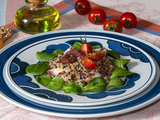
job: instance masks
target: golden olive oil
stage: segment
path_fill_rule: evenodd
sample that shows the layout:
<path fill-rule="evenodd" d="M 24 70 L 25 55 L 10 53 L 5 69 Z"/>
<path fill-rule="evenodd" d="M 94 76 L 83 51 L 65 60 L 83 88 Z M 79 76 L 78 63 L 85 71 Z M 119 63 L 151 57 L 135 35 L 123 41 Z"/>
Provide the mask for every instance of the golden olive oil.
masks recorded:
<path fill-rule="evenodd" d="M 54 30 L 59 23 L 59 14 L 57 10 L 51 6 L 46 4 L 42 5 L 42 3 L 40 7 L 35 7 L 35 4 L 34 5 L 34 7 L 32 7 L 28 4 L 27 4 L 21 8 L 17 11 L 15 15 L 14 22 L 17 27 L 17 28 L 26 33 L 34 34 L 44 32 L 50 31 Z M 34 4 L 33 3 L 29 3 L 32 4 Z"/>

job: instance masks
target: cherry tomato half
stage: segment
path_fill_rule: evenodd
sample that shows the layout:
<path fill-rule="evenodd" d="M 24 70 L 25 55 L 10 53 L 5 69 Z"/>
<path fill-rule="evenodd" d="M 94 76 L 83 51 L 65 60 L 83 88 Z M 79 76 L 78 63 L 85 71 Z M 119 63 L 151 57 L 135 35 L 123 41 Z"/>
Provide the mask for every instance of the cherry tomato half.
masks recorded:
<path fill-rule="evenodd" d="M 91 44 L 87 43 L 86 44 L 82 44 L 80 48 L 81 51 L 85 53 L 85 54 L 90 53 L 92 52 L 92 48 Z"/>
<path fill-rule="evenodd" d="M 103 9 L 99 8 L 94 8 L 96 9 L 93 9 L 89 12 L 88 17 L 88 18 L 91 23 L 99 25 L 97 24 L 103 24 L 105 21 L 107 17 L 105 11 Z"/>
<path fill-rule="evenodd" d="M 107 20 L 106 20 L 103 26 L 103 29 L 107 31 L 121 32 L 122 32 L 122 26 L 121 22 L 117 19 L 116 18 L 112 18 Z"/>
<path fill-rule="evenodd" d="M 91 69 L 95 67 L 96 67 L 97 64 L 85 56 L 81 59 L 81 64 L 85 67 Z"/>
<path fill-rule="evenodd" d="M 86 55 L 90 58 L 88 59 L 90 59 L 94 61 L 97 61 L 101 59 L 104 55 L 104 53 L 90 53 Z"/>
<path fill-rule="evenodd" d="M 90 3 L 86 0 L 79 0 L 76 2 L 74 7 L 76 12 L 81 15 L 86 15 L 88 12 L 89 14 L 89 12 L 91 9 Z"/>
<path fill-rule="evenodd" d="M 137 18 L 133 13 L 129 12 L 126 12 L 122 14 L 120 18 L 120 22 L 121 22 L 123 27 L 128 29 L 133 28 L 137 25 Z"/>

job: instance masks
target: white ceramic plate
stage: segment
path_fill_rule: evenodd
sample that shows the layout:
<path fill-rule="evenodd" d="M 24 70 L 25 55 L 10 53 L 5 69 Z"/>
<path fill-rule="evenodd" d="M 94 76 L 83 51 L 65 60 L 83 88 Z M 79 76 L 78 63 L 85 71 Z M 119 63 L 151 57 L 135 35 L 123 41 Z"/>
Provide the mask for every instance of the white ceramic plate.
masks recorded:
<path fill-rule="evenodd" d="M 56 110 L 58 109 L 61 111 L 61 105 L 69 105 L 65 109 L 73 109 L 72 106 L 82 106 L 77 108 L 77 112 L 81 107 L 81 111 L 86 106 L 90 106 L 90 108 L 96 105 L 101 106 L 97 109 L 102 109 L 102 104 L 107 104 L 106 109 L 108 105 L 113 105 L 112 110 L 117 104 L 120 105 L 120 101 L 124 101 L 125 104 L 129 104 L 126 101 L 134 101 L 135 100 L 130 98 L 137 95 L 143 96 L 142 92 L 148 90 L 149 92 L 148 86 L 153 86 L 149 88 L 152 89 L 156 83 L 154 79 L 159 79 L 159 73 L 157 78 L 155 78 L 156 71 L 159 71 L 159 66 L 157 69 L 154 64 L 157 64 L 157 59 L 154 55 L 149 53 L 148 49 L 146 50 L 147 45 L 141 42 L 134 38 L 121 34 L 109 32 L 99 31 L 76 30 L 72 31 L 68 30 L 69 31 L 63 31 L 51 32 L 43 34 L 36 35 L 32 37 L 24 39 L 16 43 L 14 43 L 8 46 L 1 51 L 0 58 L 4 58 L 1 64 L 1 68 L 3 68 L 0 73 L 1 73 L 1 79 L 3 82 L 1 89 L 2 93 L 9 97 L 13 100 L 19 102 L 23 104 L 32 104 L 36 105 L 31 108 L 34 109 L 38 109 L 37 104 L 44 106 L 40 109 L 50 114 L 50 111 L 45 110 L 49 103 L 52 103 Z M 88 41 L 89 42 L 93 41 L 105 47 L 110 49 L 117 50 L 122 54 L 123 58 L 128 58 L 132 60 L 128 65 L 128 69 L 134 73 L 136 73 L 134 77 L 137 79 L 132 79 L 133 82 L 122 87 L 108 92 L 106 97 L 106 93 L 97 94 L 84 96 L 81 96 L 66 94 L 62 92 L 54 94 L 54 98 L 48 95 L 53 95 L 54 92 L 50 91 L 42 86 L 36 83 L 34 77 L 30 76 L 25 73 L 25 69 L 28 64 L 32 64 L 37 62 L 35 55 L 36 51 L 41 51 L 52 48 L 57 46 L 66 49 L 65 46 L 72 43 L 71 39 L 72 40 L 79 40 L 79 36 L 86 34 Z M 109 114 L 104 112 L 100 113 L 99 112 L 94 114 L 104 115 Z M 58 114 L 72 114 L 65 111 L 63 112 L 59 112 Z M 13 90 L 14 92 L 13 96 L 7 91 Z M 71 115 L 74 116 L 79 115 L 81 113 L 76 113 Z M 4 86 L 9 87 L 6 92 Z M 91 110 L 88 116 L 90 116 L 93 114 Z M 21 98 L 22 96 L 24 98 L 21 100 L 16 100 Z M 129 106 L 125 107 L 122 109 L 127 109 Z M 41 101 L 44 101 L 44 104 L 41 104 Z M 144 70 L 149 70 L 145 73 Z M 60 101 L 53 101 L 58 99 Z M 84 109 L 84 113 L 81 114 L 86 114 Z M 153 56 L 153 61 L 151 57 L 149 57 Z M 144 101 L 148 101 L 145 98 Z M 30 108 L 30 105 L 26 105 Z M 55 110 L 51 112 L 56 112 Z M 34 99 L 33 101 L 30 99 Z M 141 69 L 138 71 L 136 70 Z M 35 96 L 38 95 L 39 97 Z M 116 109 L 113 110 L 116 111 Z"/>
<path fill-rule="evenodd" d="M 34 42 L 24 47 L 19 46 L 19 50 L 12 55 L 6 62 L 4 69 L 4 79 L 10 88 L 16 93 L 21 96 L 25 97 L 26 99 L 29 97 L 37 99 L 46 102 L 46 101 L 50 104 L 70 105 L 79 106 L 89 106 L 110 103 L 120 101 L 127 98 L 131 97 L 141 92 L 147 88 L 154 79 L 156 71 L 155 65 L 153 61 L 149 55 L 141 49 L 133 45 L 118 39 L 114 39 L 105 37 L 101 37 L 94 35 L 88 35 L 85 33 L 87 37 L 88 42 L 92 44 L 98 44 L 108 49 L 112 49 L 122 54 L 121 58 L 130 59 L 130 63 L 128 65 L 128 69 L 134 74 L 128 77 L 125 85 L 119 88 L 113 90 L 100 93 L 95 93 L 85 94 L 79 95 L 67 94 L 61 91 L 53 91 L 37 83 L 34 77 L 30 75 L 25 73 L 25 67 L 29 64 L 36 64 L 38 61 L 36 57 L 36 52 L 41 51 L 49 52 L 54 51 L 56 47 L 65 50 L 69 48 L 74 41 L 80 40 L 80 35 L 68 35 L 48 38 Z"/>

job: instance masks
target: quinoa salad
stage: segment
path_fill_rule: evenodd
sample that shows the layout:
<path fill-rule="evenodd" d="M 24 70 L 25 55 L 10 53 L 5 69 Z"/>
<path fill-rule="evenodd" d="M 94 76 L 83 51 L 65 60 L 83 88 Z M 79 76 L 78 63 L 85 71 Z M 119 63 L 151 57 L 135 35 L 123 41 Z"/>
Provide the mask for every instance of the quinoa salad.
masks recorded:
<path fill-rule="evenodd" d="M 102 47 L 102 48 L 98 45 L 93 45 L 89 44 L 85 39 L 85 41 L 81 40 L 83 42 L 76 42 L 70 47 L 65 51 L 58 49 L 56 50 L 51 54 L 43 52 L 38 52 L 37 51 L 36 56 L 39 61 L 37 64 L 34 64 L 30 65 L 26 68 L 26 72 L 31 75 L 35 76 L 37 82 L 42 85 L 49 88 L 50 89 L 56 91 L 64 91 L 65 93 L 74 94 L 81 94 L 88 91 L 91 92 L 102 92 L 108 90 L 112 89 L 110 88 L 120 87 L 124 85 L 125 81 L 121 79 L 121 77 L 125 77 L 130 75 L 133 73 L 125 69 L 125 65 L 131 60 L 127 59 L 122 59 L 120 58 L 120 54 L 116 52 L 111 50 L 107 50 L 106 48 Z"/>
<path fill-rule="evenodd" d="M 81 63 L 81 57 L 79 56 L 76 57 L 75 61 L 74 61 L 70 63 L 66 63 L 62 62 L 62 60 L 66 54 L 68 54 L 72 55 L 74 50 L 75 50 L 73 46 L 72 46 L 63 54 L 58 55 L 58 57 L 50 61 L 49 64 L 50 70 L 49 68 L 48 73 L 53 79 L 53 77 L 58 76 L 62 77 L 64 81 L 64 83 L 76 82 L 84 86 L 92 79 L 96 77 L 101 77 L 106 80 L 106 84 L 109 83 L 110 78 L 110 74 L 111 76 L 113 69 L 114 71 L 115 66 L 111 61 L 107 54 L 107 49 L 103 48 L 94 49 L 93 52 L 94 53 L 105 53 L 105 54 L 99 61 L 95 61 L 96 65 L 97 64 L 95 68 L 91 69 L 84 67 Z M 77 51 L 79 52 L 78 49 Z"/>

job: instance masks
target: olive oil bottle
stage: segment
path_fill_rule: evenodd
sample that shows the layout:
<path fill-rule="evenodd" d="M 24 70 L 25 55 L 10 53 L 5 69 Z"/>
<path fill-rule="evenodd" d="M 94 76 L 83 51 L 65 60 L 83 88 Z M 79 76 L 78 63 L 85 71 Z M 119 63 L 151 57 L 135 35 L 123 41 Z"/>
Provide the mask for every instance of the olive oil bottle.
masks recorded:
<path fill-rule="evenodd" d="M 22 7 L 17 11 L 15 15 L 14 22 L 17 27 L 17 28 L 26 33 L 33 34 L 44 32 L 50 31 L 54 30 L 59 23 L 59 13 L 56 9 L 49 5 L 47 5 L 48 0 L 25 0 L 26 4 L 26 5 Z"/>

